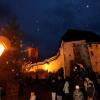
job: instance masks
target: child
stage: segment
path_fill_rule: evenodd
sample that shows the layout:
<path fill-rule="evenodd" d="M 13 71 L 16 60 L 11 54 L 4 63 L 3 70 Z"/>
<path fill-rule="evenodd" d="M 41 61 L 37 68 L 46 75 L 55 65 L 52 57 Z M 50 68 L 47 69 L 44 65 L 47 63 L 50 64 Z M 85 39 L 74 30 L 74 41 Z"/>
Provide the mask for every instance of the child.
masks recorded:
<path fill-rule="evenodd" d="M 30 100 L 36 100 L 36 96 L 34 92 L 31 92 Z"/>
<path fill-rule="evenodd" d="M 73 94 L 73 100 L 84 100 L 83 94 L 80 90 L 80 89 L 79 85 L 76 85 L 75 88 L 75 90 Z"/>

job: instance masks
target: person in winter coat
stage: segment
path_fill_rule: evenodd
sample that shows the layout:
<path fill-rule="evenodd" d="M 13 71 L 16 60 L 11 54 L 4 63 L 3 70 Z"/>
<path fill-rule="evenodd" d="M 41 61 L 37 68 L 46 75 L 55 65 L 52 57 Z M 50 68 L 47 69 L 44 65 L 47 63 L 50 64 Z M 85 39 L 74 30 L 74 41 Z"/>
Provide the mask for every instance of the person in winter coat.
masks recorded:
<path fill-rule="evenodd" d="M 63 89 L 64 95 L 64 100 L 66 100 L 66 98 L 69 98 L 69 83 L 67 78 L 66 77 Z"/>
<path fill-rule="evenodd" d="M 84 100 L 84 98 L 83 94 L 80 90 L 80 89 L 79 85 L 76 85 L 75 88 L 75 90 L 73 94 L 73 100 Z"/>
<path fill-rule="evenodd" d="M 52 97 L 52 100 L 56 100 L 56 81 L 57 80 L 53 79 L 51 81 L 51 91 L 52 95 L 51 93 Z"/>
<path fill-rule="evenodd" d="M 30 100 L 36 100 L 36 96 L 34 92 L 31 92 Z"/>
<path fill-rule="evenodd" d="M 63 91 L 63 87 L 64 83 L 63 85 L 63 79 L 59 76 L 58 75 L 57 86 L 57 100 L 62 100 Z"/>
<path fill-rule="evenodd" d="M 87 76 L 84 81 L 84 93 L 85 99 L 87 99 L 89 94 L 88 92 L 89 90 L 90 85 L 88 84 L 94 84 L 93 83 Z M 95 85 L 93 85 L 93 86 L 94 86 Z"/>
<path fill-rule="evenodd" d="M 89 83 L 87 90 L 87 100 L 93 100 L 95 92 L 95 89 L 93 83 Z"/>

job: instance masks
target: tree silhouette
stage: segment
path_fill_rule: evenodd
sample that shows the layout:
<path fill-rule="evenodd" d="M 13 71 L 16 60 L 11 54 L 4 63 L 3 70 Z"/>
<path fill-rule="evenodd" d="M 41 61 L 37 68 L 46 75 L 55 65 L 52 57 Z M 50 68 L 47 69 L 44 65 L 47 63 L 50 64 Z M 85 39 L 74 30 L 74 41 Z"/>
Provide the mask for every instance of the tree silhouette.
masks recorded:
<path fill-rule="evenodd" d="M 17 23 L 17 18 L 15 17 L 7 23 L 1 30 L 2 35 L 6 37 L 10 40 L 11 44 L 11 46 L 10 50 L 6 51 L 5 52 L 3 56 L 2 55 L 2 59 L 0 59 L 0 63 L 4 65 L 2 66 L 9 69 L 6 69 L 10 72 L 15 73 L 13 74 L 17 74 L 20 70 L 20 66 L 18 62 L 19 62 L 21 55 L 21 41 L 22 35 L 20 29 L 20 27 Z"/>

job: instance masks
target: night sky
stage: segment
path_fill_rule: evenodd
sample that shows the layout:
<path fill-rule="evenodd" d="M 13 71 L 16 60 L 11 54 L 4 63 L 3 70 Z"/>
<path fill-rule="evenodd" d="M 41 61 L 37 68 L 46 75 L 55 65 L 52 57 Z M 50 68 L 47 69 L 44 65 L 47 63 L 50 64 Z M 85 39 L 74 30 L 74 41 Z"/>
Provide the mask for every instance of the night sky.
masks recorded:
<path fill-rule="evenodd" d="M 41 58 L 47 58 L 55 54 L 58 49 L 58 47 L 60 40 L 64 33 L 68 29 L 72 29 L 87 30 L 95 32 L 98 34 L 100 34 L 100 0 L 0 0 L 0 22 L 1 24 L 5 22 L 11 18 L 16 15 L 17 16 L 17 20 L 20 25 L 21 30 L 24 32 L 24 39 L 25 43 L 28 43 L 29 45 L 33 43 L 34 46 L 39 48 L 39 54 Z"/>

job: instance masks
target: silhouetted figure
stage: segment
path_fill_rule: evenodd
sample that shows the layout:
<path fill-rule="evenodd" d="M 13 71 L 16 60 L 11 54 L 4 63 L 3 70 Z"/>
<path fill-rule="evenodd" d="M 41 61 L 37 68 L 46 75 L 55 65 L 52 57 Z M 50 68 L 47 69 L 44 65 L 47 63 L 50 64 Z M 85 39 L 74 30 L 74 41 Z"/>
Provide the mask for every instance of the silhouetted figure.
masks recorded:
<path fill-rule="evenodd" d="M 93 83 L 89 83 L 87 89 L 87 100 L 94 100 L 95 96 L 94 98 L 95 93 L 95 89 Z"/>
<path fill-rule="evenodd" d="M 0 100 L 1 100 L 2 96 L 2 91 L 3 89 L 0 85 Z"/>
<path fill-rule="evenodd" d="M 51 90 L 52 96 L 52 100 L 56 100 L 56 81 L 57 80 L 53 79 L 51 81 Z"/>
<path fill-rule="evenodd" d="M 84 82 L 85 93 L 84 91 L 85 99 L 89 98 L 88 97 L 88 93 L 89 95 L 88 90 L 89 86 L 90 88 L 90 84 L 93 84 L 94 87 L 94 84 L 93 83 L 87 76 L 84 81 Z"/>
<path fill-rule="evenodd" d="M 57 86 L 57 100 L 62 100 L 63 90 L 63 84 L 64 86 L 62 78 L 59 76 L 58 75 Z"/>

